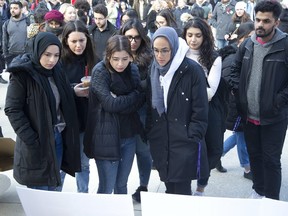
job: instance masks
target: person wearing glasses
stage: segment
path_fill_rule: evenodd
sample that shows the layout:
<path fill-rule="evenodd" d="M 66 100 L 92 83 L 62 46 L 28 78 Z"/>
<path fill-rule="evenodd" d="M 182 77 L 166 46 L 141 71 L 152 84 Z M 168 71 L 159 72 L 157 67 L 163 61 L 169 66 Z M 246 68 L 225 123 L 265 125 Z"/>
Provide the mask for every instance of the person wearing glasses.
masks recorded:
<path fill-rule="evenodd" d="M 166 193 L 175 194 L 191 195 L 191 180 L 201 177 L 205 178 L 209 176 L 208 163 L 205 143 L 204 138 L 206 132 L 208 119 L 208 100 L 206 90 L 206 82 L 203 70 L 199 64 L 192 60 L 187 58 L 186 54 L 189 48 L 185 41 L 181 38 L 179 38 L 174 28 L 165 26 L 158 29 L 153 36 L 153 46 L 154 58 L 151 66 L 149 83 L 148 88 L 148 99 L 147 136 L 149 143 L 154 164 L 160 176 L 161 181 L 165 183 L 166 189 Z"/>
<path fill-rule="evenodd" d="M 208 97 L 207 102 L 209 102 L 208 127 L 205 136 L 205 140 L 207 148 L 209 167 L 210 170 L 216 167 L 217 164 L 220 160 L 223 150 L 223 142 L 225 129 L 225 122 L 227 109 L 224 105 L 228 102 L 228 94 L 226 102 L 225 93 L 228 93 L 225 88 L 225 83 L 221 80 L 222 60 L 218 55 L 214 48 L 214 38 L 210 27 L 205 20 L 197 17 L 187 22 L 184 28 L 183 36 L 190 48 L 189 52 L 187 53 L 187 57 L 197 62 L 203 69 L 203 73 L 206 78 L 206 90 Z M 208 183 L 208 179 L 202 176 L 198 179 L 197 188 L 194 195 L 200 196 L 204 196 L 204 190 Z"/>
<path fill-rule="evenodd" d="M 108 20 L 107 15 L 108 17 L 108 12 L 107 7 L 103 4 L 97 4 L 93 9 L 94 15 L 94 19 L 95 23 L 90 26 L 88 30 L 92 38 L 94 43 L 95 49 L 94 49 L 99 60 L 103 59 L 107 41 L 111 36 L 115 34 L 117 30 L 115 26 L 111 23 Z"/>
<path fill-rule="evenodd" d="M 124 24 L 120 30 L 120 34 L 125 36 L 129 39 L 133 56 L 133 62 L 138 66 L 141 80 L 141 83 L 144 90 L 146 89 L 147 83 L 148 70 L 152 60 L 152 52 L 150 44 L 150 40 L 140 20 L 138 19 L 130 19 Z M 132 196 L 132 198 L 138 202 L 141 202 L 140 191 L 148 191 L 147 187 L 149 182 L 152 165 L 152 160 L 149 147 L 146 141 L 139 135 L 138 137 L 137 135 L 136 153 L 138 169 L 139 173 L 140 185 Z M 138 112 L 140 116 L 141 122 L 144 128 L 147 114 L 147 104 L 144 105 Z"/>

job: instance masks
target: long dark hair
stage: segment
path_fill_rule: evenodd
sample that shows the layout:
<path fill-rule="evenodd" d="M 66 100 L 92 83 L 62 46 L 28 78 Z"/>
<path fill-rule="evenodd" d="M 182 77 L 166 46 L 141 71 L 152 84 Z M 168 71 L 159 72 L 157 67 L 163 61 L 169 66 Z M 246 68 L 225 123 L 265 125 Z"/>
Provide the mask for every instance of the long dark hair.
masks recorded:
<path fill-rule="evenodd" d="M 172 12 L 168 9 L 164 9 L 157 13 L 157 16 L 161 16 L 165 18 L 166 21 L 168 26 L 175 28 L 178 28 L 177 24 L 175 20 L 175 18 Z"/>
<path fill-rule="evenodd" d="M 130 19 L 122 26 L 119 32 L 120 35 L 125 35 L 126 32 L 131 29 L 135 29 L 138 33 L 141 38 L 141 43 L 134 56 L 134 63 L 138 65 L 140 73 L 144 72 L 146 73 L 153 57 L 152 54 L 151 46 L 149 37 L 148 37 L 144 28 L 139 19 Z M 141 76 L 142 78 L 142 73 Z"/>
<path fill-rule="evenodd" d="M 200 51 L 200 56 L 198 60 L 200 64 L 207 68 L 209 73 L 210 68 L 212 67 L 213 63 L 218 55 L 216 51 L 215 50 L 214 40 L 212 32 L 210 27 L 205 20 L 201 19 L 202 18 L 195 17 L 187 22 L 185 26 L 184 26 L 182 38 L 186 41 L 186 37 L 187 31 L 190 28 L 197 28 L 201 30 L 203 37 L 203 41 L 199 51 Z"/>
<path fill-rule="evenodd" d="M 86 47 L 83 53 L 87 63 L 87 67 L 90 75 L 96 61 L 96 56 L 93 48 L 94 46 L 87 29 L 85 25 L 82 21 L 78 20 L 74 21 L 70 21 L 66 23 L 62 33 L 62 47 L 63 45 L 62 54 L 62 58 L 63 62 L 69 63 L 69 61 L 73 53 L 72 52 L 67 43 L 68 38 L 71 32 L 80 32 L 84 33 L 87 39 L 87 42 Z"/>

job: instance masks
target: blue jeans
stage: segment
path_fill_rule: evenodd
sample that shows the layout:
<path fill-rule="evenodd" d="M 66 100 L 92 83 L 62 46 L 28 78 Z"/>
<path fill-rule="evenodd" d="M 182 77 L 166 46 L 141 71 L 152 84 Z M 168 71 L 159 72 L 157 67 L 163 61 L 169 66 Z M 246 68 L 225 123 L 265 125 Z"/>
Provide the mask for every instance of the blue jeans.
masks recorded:
<path fill-rule="evenodd" d="M 54 133 L 55 143 L 55 149 L 57 161 L 54 162 L 57 163 L 59 171 L 59 175 L 60 174 L 61 164 L 62 164 L 63 152 L 63 142 L 61 133 L 57 130 L 59 129 L 55 129 Z M 57 186 L 29 186 L 29 188 L 34 189 L 42 190 L 53 191 L 62 191 L 62 182 L 61 185 L 56 187 Z"/>
<path fill-rule="evenodd" d="M 89 179 L 90 170 L 89 163 L 89 159 L 85 154 L 83 150 L 84 150 L 83 139 L 84 141 L 84 132 L 83 132 L 79 134 L 80 138 L 80 145 L 81 163 L 81 172 L 77 172 L 76 175 L 76 177 L 77 191 L 83 193 L 88 193 Z M 61 171 L 61 178 L 62 184 L 63 186 L 64 182 L 66 174 L 64 171 Z"/>
<path fill-rule="evenodd" d="M 244 136 L 244 132 L 234 132 L 231 136 L 226 139 L 223 146 L 223 156 L 236 145 L 237 145 L 237 150 L 238 156 L 240 163 L 241 167 L 245 167 L 243 168 L 250 166 L 249 156 L 247 150 L 246 144 Z"/>
<path fill-rule="evenodd" d="M 148 187 L 147 186 L 149 182 L 152 166 L 152 159 L 149 146 L 148 144 L 143 142 L 142 138 L 138 135 L 136 137 L 137 142 L 136 145 L 136 151 L 137 165 L 139 173 L 140 185 Z"/>
<path fill-rule="evenodd" d="M 90 170 L 89 163 L 89 159 L 84 152 L 84 147 L 83 143 L 84 137 L 84 132 L 82 133 L 80 133 L 80 143 L 81 161 L 81 172 L 77 172 L 76 175 L 77 191 L 80 192 L 84 193 L 88 193 L 89 178 Z"/>
<path fill-rule="evenodd" d="M 132 167 L 136 146 L 136 137 L 131 137 L 133 138 L 121 139 L 120 144 L 120 149 L 121 159 L 120 161 L 102 160 L 96 160 L 96 164 L 98 172 L 99 184 L 97 193 L 102 194 L 111 194 L 114 189 L 114 194 L 127 194 L 127 184 L 129 175 Z"/>
<path fill-rule="evenodd" d="M 137 135 L 136 138 L 137 143 L 136 144 L 136 151 L 137 165 L 139 173 L 140 185 L 143 186 L 147 187 L 150 177 L 152 166 L 152 157 L 150 151 L 150 149 L 148 143 L 143 142 L 143 141 L 140 135 Z M 147 114 L 146 113 L 147 107 L 146 103 L 141 109 L 139 109 L 138 113 L 140 117 L 140 119 L 144 127 L 145 127 L 145 123 Z"/>

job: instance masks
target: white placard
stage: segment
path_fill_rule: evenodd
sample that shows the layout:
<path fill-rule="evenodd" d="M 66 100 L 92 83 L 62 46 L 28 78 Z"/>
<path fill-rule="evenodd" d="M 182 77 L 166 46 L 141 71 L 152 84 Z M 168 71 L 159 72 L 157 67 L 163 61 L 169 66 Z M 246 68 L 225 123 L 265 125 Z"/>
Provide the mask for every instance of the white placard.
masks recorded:
<path fill-rule="evenodd" d="M 160 193 L 141 192 L 141 196 L 142 216 L 157 216 L 161 215 L 170 216 L 189 216 L 193 215 L 214 216 L 244 216 L 242 215 L 249 216 L 251 215 L 256 216 L 269 216 L 273 215 L 282 216 L 287 215 L 288 209 L 288 202 L 284 202 L 267 199 L 250 199 L 230 198 L 208 197 L 187 196 L 181 195 L 176 195 Z"/>
<path fill-rule="evenodd" d="M 54 192 L 30 189 L 23 187 L 16 187 L 20 199 L 25 212 L 26 216 L 65 216 L 93 216 L 97 215 L 106 216 L 134 216 L 133 202 L 131 195 L 98 194 L 73 193 L 67 192 Z"/>

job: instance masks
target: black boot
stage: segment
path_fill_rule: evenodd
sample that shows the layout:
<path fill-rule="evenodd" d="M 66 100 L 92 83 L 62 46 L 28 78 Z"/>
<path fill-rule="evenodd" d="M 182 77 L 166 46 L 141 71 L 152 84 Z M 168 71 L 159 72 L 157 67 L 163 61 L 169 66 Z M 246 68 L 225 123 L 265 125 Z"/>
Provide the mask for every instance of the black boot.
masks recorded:
<path fill-rule="evenodd" d="M 139 186 L 136 191 L 132 196 L 133 199 L 138 202 L 141 203 L 141 201 L 140 192 L 143 191 L 147 192 L 148 191 L 147 187 L 143 186 Z"/>
<path fill-rule="evenodd" d="M 220 172 L 222 173 L 226 173 L 227 171 L 227 169 L 222 166 L 221 160 L 220 159 L 217 165 L 216 164 L 216 169 Z"/>

